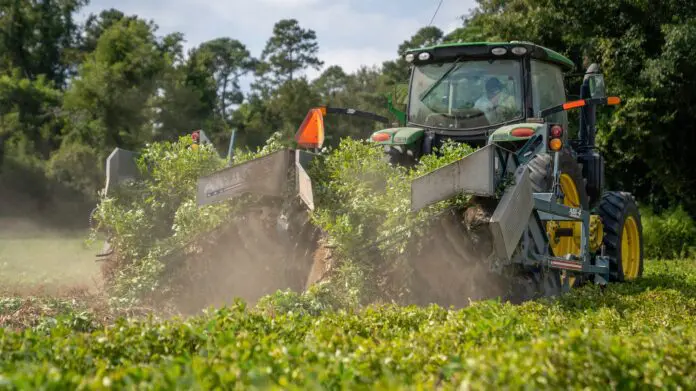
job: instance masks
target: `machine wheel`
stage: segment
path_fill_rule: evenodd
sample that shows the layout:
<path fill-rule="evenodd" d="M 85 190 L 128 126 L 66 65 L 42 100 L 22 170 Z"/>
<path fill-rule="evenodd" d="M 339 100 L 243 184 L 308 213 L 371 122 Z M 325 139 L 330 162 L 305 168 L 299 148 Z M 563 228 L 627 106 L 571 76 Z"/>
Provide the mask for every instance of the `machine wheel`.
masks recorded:
<path fill-rule="evenodd" d="M 589 210 L 589 198 L 586 190 L 585 183 L 582 173 L 582 165 L 575 160 L 568 150 L 564 149 L 559 155 L 559 167 L 561 174 L 559 179 L 561 190 L 564 195 L 563 205 L 574 207 L 579 207 L 585 210 Z M 530 178 L 534 192 L 552 192 L 553 180 L 553 154 L 541 153 L 529 161 Z M 554 255 L 561 256 L 568 254 L 580 255 L 580 247 L 572 237 L 562 237 L 557 239 L 555 243 L 550 243 L 550 250 Z M 586 279 L 571 278 L 571 286 L 576 287 L 581 285 Z M 573 222 L 557 222 L 557 228 L 572 228 Z M 552 230 L 551 226 L 547 228 L 547 232 Z"/>
<path fill-rule="evenodd" d="M 417 163 L 415 157 L 406 153 L 399 148 L 391 147 L 385 154 L 390 164 L 399 166 L 412 167 Z"/>
<path fill-rule="evenodd" d="M 585 183 L 582 173 L 582 165 L 575 160 L 568 150 L 564 150 L 560 153 L 559 162 L 561 173 L 560 182 L 561 188 L 565 196 L 564 204 L 582 208 L 586 210 L 589 209 L 589 198 L 585 187 Z M 553 180 L 553 155 L 546 153 L 540 153 L 529 162 L 528 166 L 530 170 L 530 178 L 534 192 L 548 192 L 552 190 Z"/>
<path fill-rule="evenodd" d="M 643 272 L 643 257 L 644 247 L 642 235 L 642 224 L 637 204 L 634 197 L 630 193 L 624 192 L 605 192 L 602 197 L 599 207 L 599 214 L 603 224 L 605 235 L 603 241 L 605 248 L 605 254 L 611 258 L 610 265 L 610 282 L 621 282 L 641 277 Z"/>
<path fill-rule="evenodd" d="M 540 270 L 533 271 L 524 271 L 518 272 L 512 280 L 511 296 L 509 298 L 513 304 L 520 304 L 526 301 L 547 297 L 547 298 L 560 296 L 562 292 L 562 282 L 560 270 L 551 269 L 545 270 Z"/>

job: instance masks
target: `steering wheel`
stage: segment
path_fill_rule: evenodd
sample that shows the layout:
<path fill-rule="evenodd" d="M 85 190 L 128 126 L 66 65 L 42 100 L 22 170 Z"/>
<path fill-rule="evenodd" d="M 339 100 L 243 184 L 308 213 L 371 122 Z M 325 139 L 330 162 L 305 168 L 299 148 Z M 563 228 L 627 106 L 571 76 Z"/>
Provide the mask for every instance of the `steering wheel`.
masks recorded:
<path fill-rule="evenodd" d="M 453 110 L 453 114 L 442 114 L 448 117 L 459 119 L 469 119 L 478 117 L 485 116 L 484 112 L 478 109 L 472 108 L 464 108 L 460 109 Z"/>
<path fill-rule="evenodd" d="M 453 121 L 455 122 L 455 127 L 459 127 L 458 121 L 469 120 L 473 119 L 476 123 L 474 127 L 485 126 L 490 124 L 483 111 L 471 108 L 469 109 L 460 109 L 451 114 L 447 113 L 432 113 L 427 115 L 425 119 L 425 125 L 433 125 L 443 127 L 450 127 Z M 439 118 L 442 121 L 438 121 Z"/>

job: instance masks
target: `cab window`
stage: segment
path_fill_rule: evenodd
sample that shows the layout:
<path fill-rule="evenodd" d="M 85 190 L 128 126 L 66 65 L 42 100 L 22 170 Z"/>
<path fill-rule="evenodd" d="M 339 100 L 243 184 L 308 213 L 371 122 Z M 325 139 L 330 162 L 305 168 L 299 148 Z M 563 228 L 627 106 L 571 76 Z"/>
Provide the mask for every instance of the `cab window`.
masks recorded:
<path fill-rule="evenodd" d="M 541 110 L 554 106 L 562 104 L 566 102 L 566 96 L 564 86 L 564 79 L 562 71 L 558 66 L 532 59 L 531 64 L 532 90 L 533 100 L 533 107 L 535 115 Z M 548 117 L 548 121 L 562 124 L 567 130 L 568 124 L 567 112 L 563 111 Z"/>

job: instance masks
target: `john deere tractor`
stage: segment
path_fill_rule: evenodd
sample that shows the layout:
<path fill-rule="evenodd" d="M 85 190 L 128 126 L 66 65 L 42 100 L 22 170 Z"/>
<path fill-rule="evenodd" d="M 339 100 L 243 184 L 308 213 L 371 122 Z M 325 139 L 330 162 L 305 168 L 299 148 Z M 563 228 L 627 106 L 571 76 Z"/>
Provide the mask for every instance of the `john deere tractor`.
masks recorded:
<path fill-rule="evenodd" d="M 615 105 L 621 103 L 619 98 L 606 96 L 603 77 L 595 63 L 585 72 L 578 100 L 567 101 L 564 74 L 573 70 L 574 64 L 558 52 L 529 43 L 512 41 L 495 43 L 459 43 L 409 50 L 404 59 L 412 64 L 404 126 L 374 132 L 372 141 L 385 146 L 385 152 L 395 164 L 413 165 L 423 155 L 433 153 L 447 139 L 483 148 L 461 161 L 420 178 L 412 184 L 413 210 L 462 192 L 494 199 L 493 190 L 509 172 L 516 174 L 516 184 L 498 201 L 490 225 L 499 257 L 523 265 L 537 265 L 563 270 L 568 276 L 568 287 L 590 279 L 600 282 L 633 279 L 643 274 L 643 251 L 641 219 L 633 196 L 625 192 L 604 190 L 604 160 L 595 147 L 597 105 Z M 570 139 L 567 110 L 580 108 L 580 120 L 576 139 Z"/>
<path fill-rule="evenodd" d="M 411 184 L 411 208 L 413 213 L 440 201 L 468 193 L 472 202 L 466 211 L 450 211 L 428 225 L 433 234 L 413 249 L 410 260 L 423 302 L 458 305 L 484 291 L 494 294 L 505 292 L 522 299 L 557 294 L 588 281 L 601 284 L 641 277 L 643 265 L 642 225 L 636 202 L 630 193 L 604 189 L 603 159 L 595 147 L 596 111 L 599 105 L 619 105 L 620 98 L 606 96 L 603 77 L 594 63 L 585 72 L 577 100 L 567 100 L 565 78 L 575 64 L 557 52 L 531 43 L 515 41 L 447 44 L 410 50 L 403 57 L 412 65 L 404 113 L 391 107 L 401 125 L 373 132 L 371 140 L 384 148 L 385 155 L 393 164 L 413 166 L 426 154 L 436 153 L 446 140 L 470 144 L 478 149 L 472 154 L 414 180 Z M 274 267 L 284 268 L 287 279 L 275 288 L 304 288 L 321 277 L 322 267 L 316 263 L 319 237 L 306 217 L 294 218 L 315 209 L 314 184 L 308 173 L 309 162 L 322 163 L 320 149 L 324 142 L 324 116 L 331 114 L 359 115 L 389 124 L 385 117 L 350 109 L 322 107 L 311 109 L 295 136 L 299 149 L 286 149 L 225 169 L 198 180 L 198 205 L 205 205 L 250 194 L 263 197 L 263 221 L 272 222 L 253 232 L 252 215 L 244 216 L 243 229 L 236 232 L 237 247 L 252 248 L 245 256 L 264 260 L 275 259 Z M 571 138 L 567 110 L 579 109 L 580 119 L 576 138 Z M 247 245 L 246 240 L 258 243 L 257 247 Z"/>

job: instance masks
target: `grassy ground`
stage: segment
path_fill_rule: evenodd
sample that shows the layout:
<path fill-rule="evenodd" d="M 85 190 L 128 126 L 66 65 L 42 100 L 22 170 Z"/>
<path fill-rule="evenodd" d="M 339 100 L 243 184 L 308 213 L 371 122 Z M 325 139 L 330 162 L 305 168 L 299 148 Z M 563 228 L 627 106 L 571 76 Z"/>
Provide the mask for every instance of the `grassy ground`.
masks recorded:
<path fill-rule="evenodd" d="M 25 331 L 0 330 L 0 382 L 27 389 L 50 388 L 80 389 L 131 388 L 184 389 L 234 388 L 291 389 L 696 389 L 696 364 L 696 261 L 653 262 L 647 262 L 645 276 L 636 282 L 610 285 L 605 291 L 591 285 L 556 300 L 543 300 L 516 306 L 485 301 L 455 312 L 436 307 L 424 308 L 387 306 L 366 308 L 357 312 L 324 313 L 316 316 L 300 313 L 260 313 L 241 304 L 184 320 L 117 321 L 115 327 L 106 327 L 93 311 L 51 299 L 42 303 L 54 311 Z M 0 301 L 0 317 L 20 304 Z"/>
<path fill-rule="evenodd" d="M 99 267 L 94 256 L 100 249 L 101 243 L 85 246 L 86 231 L 58 231 L 45 229 L 38 225 L 20 221 L 0 220 L 0 292 L 45 290 L 48 294 L 63 289 L 71 289 L 80 287 L 94 290 L 98 287 Z"/>

